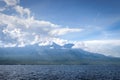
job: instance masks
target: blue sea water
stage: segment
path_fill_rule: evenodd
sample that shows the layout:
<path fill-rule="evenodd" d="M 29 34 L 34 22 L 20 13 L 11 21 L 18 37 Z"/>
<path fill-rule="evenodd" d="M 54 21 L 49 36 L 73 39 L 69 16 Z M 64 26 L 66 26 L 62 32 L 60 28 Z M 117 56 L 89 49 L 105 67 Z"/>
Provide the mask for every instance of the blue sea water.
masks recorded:
<path fill-rule="evenodd" d="M 120 80 L 120 66 L 108 65 L 0 65 L 0 80 Z"/>

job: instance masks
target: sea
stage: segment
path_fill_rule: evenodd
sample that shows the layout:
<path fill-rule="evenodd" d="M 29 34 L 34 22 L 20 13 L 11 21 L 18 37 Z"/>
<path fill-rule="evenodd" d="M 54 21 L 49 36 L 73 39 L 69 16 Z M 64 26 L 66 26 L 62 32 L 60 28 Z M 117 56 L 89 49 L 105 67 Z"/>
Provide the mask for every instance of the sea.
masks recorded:
<path fill-rule="evenodd" d="M 0 65 L 0 80 L 120 80 L 120 66 L 118 65 Z"/>

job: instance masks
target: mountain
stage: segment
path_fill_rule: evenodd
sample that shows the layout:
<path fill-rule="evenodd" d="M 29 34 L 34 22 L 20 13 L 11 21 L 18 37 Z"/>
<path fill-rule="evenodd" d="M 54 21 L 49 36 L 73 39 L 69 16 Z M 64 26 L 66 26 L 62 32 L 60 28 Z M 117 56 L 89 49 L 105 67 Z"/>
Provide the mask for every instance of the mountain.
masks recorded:
<path fill-rule="evenodd" d="M 93 53 L 86 51 L 85 51 L 81 49 L 74 49 L 70 48 L 75 44 L 66 44 L 62 46 L 59 45 L 55 43 L 50 44 L 52 45 L 42 46 L 34 45 L 23 47 L 12 47 L 4 48 L 0 48 L 0 64 L 87 64 L 85 65 L 90 64 L 120 64 L 120 60 L 119 58 L 115 58 L 102 55 L 97 53 Z"/>

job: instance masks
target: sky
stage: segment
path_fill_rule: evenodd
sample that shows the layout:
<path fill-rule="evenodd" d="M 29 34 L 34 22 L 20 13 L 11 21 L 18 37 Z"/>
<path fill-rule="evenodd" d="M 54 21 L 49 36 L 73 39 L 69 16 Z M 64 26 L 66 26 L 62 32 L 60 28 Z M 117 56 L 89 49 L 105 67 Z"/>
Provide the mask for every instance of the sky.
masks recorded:
<path fill-rule="evenodd" d="M 120 45 L 120 8 L 120 1 L 118 0 L 0 0 L 0 47 L 23 47 L 27 45 L 32 45 L 36 44 L 44 46 L 44 45 L 48 45 L 54 42 L 60 45 L 63 45 L 68 43 L 72 43 L 74 44 L 73 48 L 80 48 L 93 52 L 101 53 L 107 55 L 111 56 L 120 57 L 120 49 L 119 51 Z"/>
<path fill-rule="evenodd" d="M 22 6 L 29 7 L 37 19 L 40 19 L 50 21 L 53 23 L 61 25 L 64 27 L 77 28 L 79 28 L 83 29 L 83 32 L 79 32 L 77 36 L 69 34 L 71 37 L 68 36 L 68 34 L 64 36 L 61 36 L 61 38 L 73 40 L 85 40 L 102 39 L 119 39 L 119 33 L 120 27 L 119 29 L 120 23 L 120 9 L 119 11 L 120 4 L 119 6 L 120 1 L 118 0 L 117 1 L 111 0 L 110 1 L 106 0 L 38 0 L 40 1 L 36 0 L 30 1 L 26 0 L 22 0 L 21 3 Z M 27 3 L 28 1 L 28 4 L 24 4 Z"/>

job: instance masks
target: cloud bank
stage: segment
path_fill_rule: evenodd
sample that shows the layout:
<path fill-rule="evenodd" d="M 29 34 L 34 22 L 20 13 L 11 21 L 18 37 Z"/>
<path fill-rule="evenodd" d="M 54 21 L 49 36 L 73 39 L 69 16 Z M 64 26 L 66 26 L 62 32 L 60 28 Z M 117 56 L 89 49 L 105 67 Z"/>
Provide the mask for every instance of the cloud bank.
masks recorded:
<path fill-rule="evenodd" d="M 73 42 L 74 44 L 75 45 L 71 48 L 81 48 L 85 50 L 90 52 L 103 54 L 109 56 L 120 57 L 120 48 L 119 50 L 120 46 L 120 40 L 93 40 L 89 41 L 81 41 L 83 42 L 77 41 Z"/>

